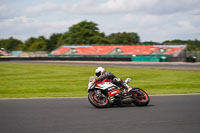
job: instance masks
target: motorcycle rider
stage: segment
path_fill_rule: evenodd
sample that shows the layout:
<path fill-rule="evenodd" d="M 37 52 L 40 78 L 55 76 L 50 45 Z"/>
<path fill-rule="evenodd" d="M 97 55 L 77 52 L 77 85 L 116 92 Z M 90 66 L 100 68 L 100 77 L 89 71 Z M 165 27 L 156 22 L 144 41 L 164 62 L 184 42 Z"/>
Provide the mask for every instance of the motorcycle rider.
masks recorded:
<path fill-rule="evenodd" d="M 121 88 L 123 88 L 127 90 L 128 90 L 128 86 L 122 81 L 124 80 L 120 80 L 122 79 L 116 77 L 115 75 L 110 72 L 106 71 L 105 70 L 103 67 L 98 67 L 95 71 L 97 77 L 97 81 L 103 81 L 105 79 L 110 79 L 111 81 L 110 82 L 114 83 L 116 85 Z"/>

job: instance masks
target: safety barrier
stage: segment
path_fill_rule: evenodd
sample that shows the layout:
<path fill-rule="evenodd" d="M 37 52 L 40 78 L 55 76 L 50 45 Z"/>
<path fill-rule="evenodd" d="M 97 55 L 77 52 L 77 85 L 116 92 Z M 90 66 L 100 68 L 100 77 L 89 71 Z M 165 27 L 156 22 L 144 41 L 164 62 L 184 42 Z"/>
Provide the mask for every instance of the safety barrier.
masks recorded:
<path fill-rule="evenodd" d="M 123 57 L 125 58 L 117 57 L 2 57 L 1 56 L 0 61 L 131 61 L 131 58 L 129 57 Z"/>
<path fill-rule="evenodd" d="M 196 62 L 196 58 L 190 57 L 185 58 L 181 57 L 173 57 L 169 55 L 168 56 L 164 55 L 139 55 L 135 56 L 129 55 L 83 55 L 85 56 L 81 55 L 67 55 L 64 57 L 59 55 L 53 56 L 50 55 L 49 57 L 6 57 L 2 56 L 0 57 L 0 61 L 125 61 L 142 62 L 181 62 Z"/>
<path fill-rule="evenodd" d="M 167 58 L 173 56 L 171 55 L 135 55 L 137 56 L 132 56 L 131 60 L 133 61 L 140 62 L 166 62 Z"/>

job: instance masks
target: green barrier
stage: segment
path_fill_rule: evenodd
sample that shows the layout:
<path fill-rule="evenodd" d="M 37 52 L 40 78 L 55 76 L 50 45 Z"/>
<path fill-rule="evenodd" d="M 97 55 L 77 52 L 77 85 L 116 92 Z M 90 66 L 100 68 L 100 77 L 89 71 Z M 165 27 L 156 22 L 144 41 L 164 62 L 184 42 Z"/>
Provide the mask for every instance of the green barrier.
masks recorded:
<path fill-rule="evenodd" d="M 173 55 L 135 55 L 137 56 L 132 56 L 131 61 L 142 62 L 165 62 L 167 58 L 167 57 L 171 57 Z"/>
<path fill-rule="evenodd" d="M 157 57 L 134 57 L 133 56 L 132 61 L 141 62 L 159 62 L 160 59 Z"/>

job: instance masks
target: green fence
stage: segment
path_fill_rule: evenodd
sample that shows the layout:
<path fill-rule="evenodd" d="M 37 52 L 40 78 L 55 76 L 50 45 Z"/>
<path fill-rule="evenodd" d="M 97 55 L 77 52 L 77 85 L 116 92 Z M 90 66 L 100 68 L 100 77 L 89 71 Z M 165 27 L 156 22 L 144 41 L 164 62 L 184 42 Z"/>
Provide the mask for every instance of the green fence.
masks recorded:
<path fill-rule="evenodd" d="M 167 58 L 167 57 L 171 57 L 173 55 L 135 55 L 137 56 L 132 56 L 131 61 L 140 62 L 165 62 Z"/>

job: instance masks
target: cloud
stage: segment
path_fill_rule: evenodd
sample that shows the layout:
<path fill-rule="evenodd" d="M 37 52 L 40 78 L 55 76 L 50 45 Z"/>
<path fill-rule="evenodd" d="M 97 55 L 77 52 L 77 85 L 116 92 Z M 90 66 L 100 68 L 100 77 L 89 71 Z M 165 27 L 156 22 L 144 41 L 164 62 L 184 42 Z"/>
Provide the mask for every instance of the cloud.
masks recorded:
<path fill-rule="evenodd" d="M 162 41 L 168 39 L 173 39 L 177 38 L 182 39 L 195 38 L 199 38 L 200 34 L 200 1 L 198 0 L 125 0 L 84 0 L 68 1 L 60 0 L 56 1 L 42 0 L 44 1 L 37 0 L 31 5 L 24 0 L 17 1 L 15 0 L 14 3 L 10 0 L 3 0 L 3 2 L 0 6 L 0 30 L 2 31 L 0 34 L 1 37 L 7 37 L 14 36 L 24 40 L 32 36 L 36 36 L 43 35 L 48 36 L 53 33 L 61 33 L 67 31 L 67 28 L 83 20 L 93 21 L 98 24 L 101 31 L 107 34 L 118 32 L 137 32 L 143 41 L 153 40 L 158 41 Z"/>
<path fill-rule="evenodd" d="M 104 15 L 121 14 L 125 14 L 129 13 L 134 14 L 142 14 L 140 15 L 147 14 L 164 15 L 177 13 L 180 12 L 192 12 L 198 14 L 199 14 L 200 5 L 200 1 L 198 0 L 175 0 L 177 1 L 171 0 L 165 0 L 159 1 L 161 0 L 110 0 L 106 1 L 98 0 L 80 0 L 77 2 L 72 3 L 62 2 L 63 3 L 56 2 L 46 2 L 36 6 L 27 9 L 27 12 L 32 15 L 37 15 L 35 16 L 42 15 L 50 14 L 53 12 L 62 12 L 67 14 L 88 15 Z"/>
<path fill-rule="evenodd" d="M 75 13 L 79 13 L 84 14 L 84 13 L 89 14 L 105 14 L 130 13 L 149 14 L 171 14 L 179 12 L 184 12 L 199 9 L 200 7 L 200 1 L 198 0 L 189 0 L 191 1 L 185 0 L 175 0 L 177 1 L 171 0 L 161 0 L 163 1 L 157 0 L 109 0 L 106 2 L 102 2 L 99 0 L 86 0 L 85 2 L 83 1 L 73 4 L 73 10 L 71 10 Z"/>
<path fill-rule="evenodd" d="M 15 9 L 11 9 L 10 7 L 4 4 L 0 5 L 0 20 L 3 19 L 8 19 L 14 17 L 16 14 L 16 10 Z"/>
<path fill-rule="evenodd" d="M 130 32 L 133 31 L 138 32 L 141 37 L 142 41 L 149 40 L 153 40 L 162 41 L 168 39 L 188 39 L 190 38 L 189 34 L 193 34 L 195 36 L 191 39 L 198 38 L 199 35 L 200 25 L 199 26 L 200 21 L 199 17 L 195 16 L 189 16 L 188 14 L 176 13 L 177 14 L 161 15 L 147 15 L 149 14 L 143 15 L 136 15 L 130 14 L 124 15 L 116 25 L 116 27 L 121 25 L 123 30 Z M 188 37 L 186 35 L 187 33 Z"/>
<path fill-rule="evenodd" d="M 30 15 L 36 16 L 40 15 L 51 14 L 52 12 L 56 12 L 65 10 L 69 7 L 67 5 L 63 4 L 59 4 L 51 2 L 48 2 L 44 3 L 40 5 L 35 6 L 27 9 L 27 13 Z"/>
<path fill-rule="evenodd" d="M 19 16 L 21 17 L 16 17 L 11 19 L 7 19 L 3 21 L 0 21 L 0 32 L 1 30 L 0 34 L 1 38 L 8 38 L 12 36 L 22 40 L 24 41 L 30 37 L 36 37 L 42 35 L 46 36 L 47 37 L 53 33 L 59 33 L 66 32 L 70 26 L 80 21 L 81 20 L 64 20 L 44 22 L 41 21 L 36 19 L 25 17 L 27 16 Z"/>

